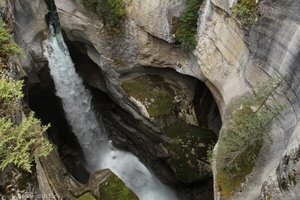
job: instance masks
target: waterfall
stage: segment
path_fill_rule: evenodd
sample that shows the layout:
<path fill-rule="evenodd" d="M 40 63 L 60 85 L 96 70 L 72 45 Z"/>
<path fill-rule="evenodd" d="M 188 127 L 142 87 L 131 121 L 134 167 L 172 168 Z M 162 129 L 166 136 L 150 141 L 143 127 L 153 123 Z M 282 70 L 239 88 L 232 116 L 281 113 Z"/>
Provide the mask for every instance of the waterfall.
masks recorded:
<path fill-rule="evenodd" d="M 108 168 L 124 181 L 124 183 L 142 200 L 175 200 L 177 199 L 173 191 L 163 184 L 141 163 L 137 157 L 127 152 L 119 150 L 113 147 L 111 143 L 107 138 L 105 129 L 101 120 L 97 118 L 93 110 L 91 101 L 92 97 L 89 91 L 84 87 L 83 82 L 76 72 L 67 47 L 63 39 L 61 32 L 56 30 L 50 25 L 51 33 L 44 44 L 44 54 L 47 58 L 49 63 L 50 72 L 55 84 L 56 91 L 56 95 L 61 98 L 66 117 L 84 152 L 90 173 L 103 169 Z"/>
<path fill-rule="evenodd" d="M 197 35 L 201 35 L 204 31 L 207 25 L 207 22 L 212 8 L 211 7 L 211 0 L 206 0 L 204 8 L 202 12 L 202 14 L 200 18 L 200 24 L 198 29 L 198 33 L 200 33 Z"/>

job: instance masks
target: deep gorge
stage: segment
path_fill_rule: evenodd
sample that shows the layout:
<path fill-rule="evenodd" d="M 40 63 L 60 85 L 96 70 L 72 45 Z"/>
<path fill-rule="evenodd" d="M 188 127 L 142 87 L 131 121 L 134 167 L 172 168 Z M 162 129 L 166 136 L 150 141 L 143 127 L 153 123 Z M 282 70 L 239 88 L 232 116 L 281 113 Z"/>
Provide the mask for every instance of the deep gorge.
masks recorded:
<path fill-rule="evenodd" d="M 136 168 L 132 165 L 116 162 L 119 157 L 132 159 L 136 163 L 135 155 L 148 169 L 147 175 L 157 181 L 153 191 L 168 188 L 176 194 L 179 200 L 215 199 L 219 200 L 288 199 L 299 200 L 300 165 L 299 158 L 299 75 L 300 18 L 298 13 L 300 2 L 293 0 L 257 0 L 241 0 L 237 1 L 225 0 L 186 1 L 172 0 L 118 0 L 117 6 L 124 6 L 118 22 L 110 23 L 114 10 L 108 7 L 99 14 L 99 10 L 85 4 L 80 0 L 65 1 L 61 0 L 9 0 L 0 2 L 0 16 L 10 28 L 15 40 L 24 50 L 24 55 L 11 58 L 19 68 L 14 68 L 16 77 L 24 80 L 24 114 L 33 109 L 43 124 L 52 123 L 46 135 L 55 146 L 50 155 L 35 159 L 33 176 L 36 180 L 36 193 L 57 199 L 120 199 L 123 194 L 129 200 L 137 198 L 128 184 L 135 180 L 141 192 L 147 183 L 142 181 L 145 174 L 135 171 L 129 180 L 122 180 L 110 170 L 98 170 L 100 166 L 114 166 L 128 165 L 126 172 Z M 69 52 L 76 71 L 72 76 L 79 89 L 67 90 L 58 96 L 57 83 L 53 78 L 53 68 L 60 65 L 61 70 L 66 67 L 53 54 L 53 49 L 49 43 L 51 36 L 49 25 L 54 27 L 52 33 L 62 32 L 63 37 L 55 48 L 62 52 Z M 260 142 L 254 146 L 254 155 L 249 160 L 242 154 L 226 159 L 218 159 L 220 145 L 226 144 L 236 130 L 240 130 L 245 126 L 248 134 L 258 129 L 262 133 L 267 131 L 267 136 L 256 134 Z M 273 112 L 275 102 L 283 106 L 267 125 L 257 126 L 256 120 L 260 120 L 259 108 Z M 254 104 L 260 94 L 258 88 L 277 79 L 281 81 L 280 86 L 271 91 L 260 105 Z M 103 163 L 90 164 L 94 161 L 89 157 L 96 157 L 106 151 L 110 152 Z M 194 38 L 178 38 L 177 26 L 183 27 L 183 37 L 195 32 Z M 193 22 L 197 16 L 197 24 L 190 25 L 182 15 L 191 17 Z M 7 188 L 2 185 L 3 179 L 0 171 L 0 195 Z M 70 98 L 73 107 L 64 103 L 75 93 L 76 100 Z M 238 121 L 247 116 L 255 116 L 246 123 Z M 239 141 L 244 150 L 251 141 L 243 141 Z M 78 130 L 92 130 L 93 137 Z M 199 2 L 200 10 L 188 6 Z M 72 86 L 72 79 L 60 80 Z M 22 190 L 17 189 L 10 194 L 23 194 Z M 72 109 L 78 113 L 70 120 Z M 243 9 L 252 13 L 244 16 Z M 107 1 L 96 0 L 97 5 Z M 62 40 L 66 42 L 67 48 L 58 48 L 64 46 Z M 114 24 L 122 25 L 117 30 Z M 226 162 L 233 164 L 226 168 Z M 199 10 L 190 15 L 191 10 Z M 104 151 L 98 150 L 104 146 Z"/>

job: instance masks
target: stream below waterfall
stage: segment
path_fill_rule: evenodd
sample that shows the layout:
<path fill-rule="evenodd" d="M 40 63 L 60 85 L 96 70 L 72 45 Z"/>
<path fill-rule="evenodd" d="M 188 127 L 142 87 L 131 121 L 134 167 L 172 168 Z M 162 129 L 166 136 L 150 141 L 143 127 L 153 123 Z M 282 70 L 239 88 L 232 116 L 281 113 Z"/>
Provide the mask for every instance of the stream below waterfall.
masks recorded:
<path fill-rule="evenodd" d="M 61 98 L 66 117 L 84 152 L 89 172 L 92 173 L 102 169 L 108 168 L 113 172 L 142 200 L 176 200 L 177 198 L 174 192 L 169 188 L 158 180 L 134 155 L 124 151 L 119 150 L 113 147 L 107 136 L 102 120 L 96 117 L 91 101 L 92 97 L 90 93 L 84 86 L 82 80 L 76 72 L 67 47 L 65 43 L 61 32 L 56 33 L 50 25 L 51 32 L 44 44 L 44 54 L 49 63 L 50 72 L 55 84 L 56 95 Z"/>

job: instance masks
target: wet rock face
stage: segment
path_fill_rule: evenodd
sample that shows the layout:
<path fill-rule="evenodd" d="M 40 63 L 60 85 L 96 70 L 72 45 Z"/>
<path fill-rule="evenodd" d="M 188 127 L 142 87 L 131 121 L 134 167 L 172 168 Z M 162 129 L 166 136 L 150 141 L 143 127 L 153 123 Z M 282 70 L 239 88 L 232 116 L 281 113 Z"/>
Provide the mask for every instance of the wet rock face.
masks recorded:
<path fill-rule="evenodd" d="M 53 27 L 53 30 L 55 34 L 57 34 L 60 28 L 59 22 L 59 18 L 57 12 L 55 4 L 55 1 L 53 0 L 45 0 L 47 5 L 48 11 L 49 11 L 48 13 L 45 17 L 45 19 L 48 25 Z"/>

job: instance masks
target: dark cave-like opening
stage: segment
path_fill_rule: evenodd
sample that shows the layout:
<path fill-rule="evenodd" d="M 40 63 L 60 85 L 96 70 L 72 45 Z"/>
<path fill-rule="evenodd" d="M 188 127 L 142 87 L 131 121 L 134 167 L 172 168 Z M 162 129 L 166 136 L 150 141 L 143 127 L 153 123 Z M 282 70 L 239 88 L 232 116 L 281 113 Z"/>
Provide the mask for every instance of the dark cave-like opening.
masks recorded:
<path fill-rule="evenodd" d="M 198 82 L 195 88 L 195 92 L 193 104 L 194 104 L 195 111 L 199 125 L 206 128 L 211 129 L 216 133 L 216 136 L 218 136 L 220 130 L 222 125 L 222 122 L 218 106 L 212 94 L 208 88 L 203 82 L 199 81 Z"/>

